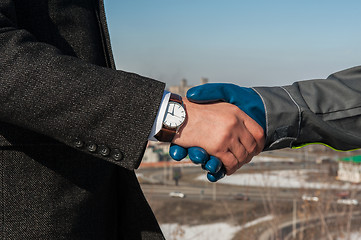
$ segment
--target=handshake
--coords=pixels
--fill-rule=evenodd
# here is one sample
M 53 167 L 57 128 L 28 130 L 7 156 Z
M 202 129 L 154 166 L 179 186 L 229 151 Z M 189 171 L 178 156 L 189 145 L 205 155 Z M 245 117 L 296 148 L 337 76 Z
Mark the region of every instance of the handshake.
M 203 169 L 209 172 L 207 174 L 208 181 L 215 182 L 226 175 L 230 175 L 246 163 L 250 162 L 252 158 L 263 150 L 265 143 L 266 123 L 265 110 L 262 99 L 253 89 L 241 87 L 233 84 L 219 84 L 207 84 L 195 87 L 191 89 L 187 92 L 187 99 L 183 99 L 184 106 L 187 112 L 187 118 L 177 134 L 173 139 L 170 149 L 170 156 L 175 160 L 180 161 L 188 155 L 191 160 L 197 164 L 201 164 Z

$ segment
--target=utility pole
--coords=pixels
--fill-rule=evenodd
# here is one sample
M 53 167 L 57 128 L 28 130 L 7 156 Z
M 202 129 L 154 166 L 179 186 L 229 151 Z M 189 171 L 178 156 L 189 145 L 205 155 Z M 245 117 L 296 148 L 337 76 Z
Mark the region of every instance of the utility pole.
M 293 228 L 292 233 L 293 239 L 297 238 L 296 237 L 296 230 L 297 214 L 297 203 L 296 199 L 293 199 L 293 226 L 292 230 Z
M 164 186 L 166 184 L 167 176 L 167 167 L 165 162 L 163 165 L 163 180 Z

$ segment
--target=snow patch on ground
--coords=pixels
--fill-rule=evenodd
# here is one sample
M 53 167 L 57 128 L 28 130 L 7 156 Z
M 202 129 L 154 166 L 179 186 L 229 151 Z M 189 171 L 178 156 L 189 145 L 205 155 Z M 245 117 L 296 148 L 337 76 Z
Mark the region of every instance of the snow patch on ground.
M 187 240 L 192 239 L 203 240 L 214 239 L 231 240 L 237 232 L 244 229 L 258 224 L 263 222 L 272 220 L 274 216 L 269 215 L 256 219 L 241 226 L 236 226 L 226 223 L 218 223 L 203 225 L 194 226 L 174 224 L 161 224 L 160 226 L 166 239 L 171 240 Z
M 281 170 L 277 171 L 268 171 L 261 173 L 250 173 L 234 174 L 230 176 L 226 176 L 217 183 L 224 184 L 238 185 L 245 186 L 261 187 L 284 188 L 293 188 L 330 189 L 352 189 L 354 188 L 361 189 L 361 186 L 357 185 L 353 185 L 349 183 L 333 183 L 315 182 L 311 182 L 307 180 L 307 174 L 314 172 L 320 172 L 317 170 Z M 197 177 L 197 180 L 207 181 L 204 175 L 200 175 L 202 176 Z
M 161 224 L 161 228 L 166 239 L 171 240 L 184 240 L 197 239 L 201 240 L 216 239 L 223 239 L 225 240 L 232 239 L 235 234 L 241 229 L 239 226 L 233 226 L 229 224 L 225 223 L 215 223 L 217 224 L 212 224 L 195 226 L 191 226 L 175 224 Z
M 252 160 L 252 162 L 256 163 L 261 162 L 295 162 L 295 158 L 279 158 L 264 156 L 255 156 Z
M 258 224 L 264 222 L 272 220 L 274 217 L 272 215 L 269 215 L 256 219 L 241 226 L 241 230 L 247 228 Z
M 361 240 L 361 233 L 357 232 L 353 232 L 355 233 L 351 233 L 350 238 L 344 237 L 338 237 L 337 240 L 347 240 L 345 239 L 350 240 Z

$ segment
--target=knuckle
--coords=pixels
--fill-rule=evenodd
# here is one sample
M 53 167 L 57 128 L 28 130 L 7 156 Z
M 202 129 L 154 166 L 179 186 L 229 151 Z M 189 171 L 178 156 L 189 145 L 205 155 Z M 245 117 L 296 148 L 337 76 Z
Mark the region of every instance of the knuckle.
M 228 123 L 228 127 L 230 128 L 234 128 L 234 127 L 239 125 L 239 120 L 235 115 L 231 115 L 233 116 L 229 117 Z

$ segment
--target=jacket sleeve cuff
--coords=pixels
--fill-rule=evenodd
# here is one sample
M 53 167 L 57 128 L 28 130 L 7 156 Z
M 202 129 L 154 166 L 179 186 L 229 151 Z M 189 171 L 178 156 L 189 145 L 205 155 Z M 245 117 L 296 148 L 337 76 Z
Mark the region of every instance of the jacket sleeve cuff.
M 266 116 L 266 142 L 265 146 L 264 151 L 284 148 L 293 146 L 291 145 L 297 138 L 299 134 L 301 121 L 301 112 L 300 108 L 290 94 L 286 87 L 257 87 L 253 89 L 260 95 L 264 104 Z

